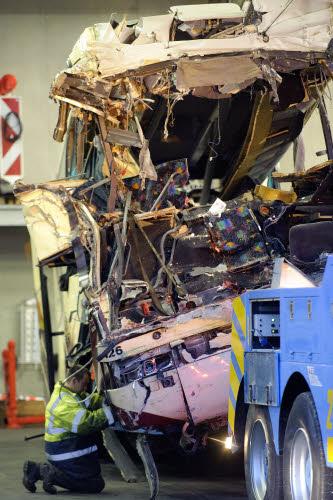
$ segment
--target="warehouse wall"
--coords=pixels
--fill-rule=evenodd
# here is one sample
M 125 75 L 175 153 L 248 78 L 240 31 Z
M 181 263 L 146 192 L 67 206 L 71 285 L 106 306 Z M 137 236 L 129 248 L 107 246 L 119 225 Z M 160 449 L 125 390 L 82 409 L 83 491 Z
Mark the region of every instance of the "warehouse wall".
M 26 228 L 0 228 L 0 330 L 0 352 L 5 348 L 9 339 L 15 340 L 17 344 L 17 356 L 19 356 L 20 320 L 19 310 L 22 303 L 33 296 L 31 259 L 29 249 L 29 236 Z M 28 365 L 18 366 L 17 389 L 17 393 L 25 395 L 30 394 L 38 396 L 42 396 L 44 390 L 39 367 Z M 4 392 L 3 381 L 3 372 L 1 369 L 0 374 L 0 393 Z

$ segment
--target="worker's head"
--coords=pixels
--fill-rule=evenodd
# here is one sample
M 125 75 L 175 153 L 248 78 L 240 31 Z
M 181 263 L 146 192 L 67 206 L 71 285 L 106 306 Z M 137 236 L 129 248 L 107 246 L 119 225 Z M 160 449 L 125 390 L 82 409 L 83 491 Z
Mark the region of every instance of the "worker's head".
M 77 364 L 67 369 L 66 379 L 69 378 L 66 382 L 66 386 L 73 392 L 78 393 L 87 391 L 89 385 L 91 380 L 90 375 L 89 369 L 81 365 Z

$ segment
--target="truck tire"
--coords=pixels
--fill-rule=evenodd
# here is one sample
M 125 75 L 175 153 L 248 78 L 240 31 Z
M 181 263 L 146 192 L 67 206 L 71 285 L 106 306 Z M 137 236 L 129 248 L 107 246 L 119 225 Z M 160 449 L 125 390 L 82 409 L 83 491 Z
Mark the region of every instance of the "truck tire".
M 321 434 L 320 426 L 314 401 L 310 392 L 306 392 L 298 395 L 293 404 L 288 420 L 284 439 L 283 462 L 284 496 L 285 500 L 325 500 L 329 498 L 333 498 L 333 470 L 326 467 L 326 463 Z
M 282 484 L 281 457 L 276 454 L 273 437 L 271 422 L 268 409 L 264 406 L 250 405 L 246 421 L 244 445 L 244 459 L 245 475 L 248 498 L 251 500 L 277 500 L 282 498 Z

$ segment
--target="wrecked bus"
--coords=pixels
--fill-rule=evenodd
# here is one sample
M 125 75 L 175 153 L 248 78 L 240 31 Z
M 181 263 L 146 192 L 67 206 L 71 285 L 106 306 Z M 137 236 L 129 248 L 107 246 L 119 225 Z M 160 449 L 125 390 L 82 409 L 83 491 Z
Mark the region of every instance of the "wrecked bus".
M 59 103 L 59 116 L 53 139 L 65 144 L 63 162 L 64 178 L 37 185 L 16 184 L 15 192 L 22 205 L 38 268 L 43 316 L 42 341 L 45 351 L 45 369 L 50 389 L 54 381 L 52 330 L 45 269 L 56 268 L 63 305 L 66 364 L 92 360 L 99 388 L 104 391 L 122 430 L 156 432 L 174 436 L 185 451 L 193 452 L 204 443 L 207 435 L 223 428 L 227 425 L 232 300 L 245 290 L 271 286 L 274 260 L 285 256 L 314 281 L 319 280 L 326 253 L 333 250 L 330 234 L 333 212 L 332 183 L 333 145 L 324 99 L 332 74 L 332 59 L 330 1 L 293 1 L 283 8 L 272 0 L 251 0 L 240 5 L 227 3 L 172 7 L 168 14 L 131 21 L 113 15 L 109 23 L 95 25 L 85 30 L 71 52 L 66 69 L 52 82 L 50 97 Z M 326 144 L 327 161 L 307 171 L 296 160 L 295 171 L 285 176 L 274 169 L 290 145 L 296 143 L 306 122 L 317 108 L 320 112 Z M 293 184 L 290 191 L 280 189 L 284 182 Z M 262 184 L 269 177 L 272 187 Z

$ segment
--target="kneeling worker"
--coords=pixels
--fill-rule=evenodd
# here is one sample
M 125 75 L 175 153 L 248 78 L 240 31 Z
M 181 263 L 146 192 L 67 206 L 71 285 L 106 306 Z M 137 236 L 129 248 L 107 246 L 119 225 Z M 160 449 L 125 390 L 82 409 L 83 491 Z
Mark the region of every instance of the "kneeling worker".
M 86 391 L 90 380 L 90 374 L 87 368 L 77 365 L 68 370 L 68 375 L 64 383 L 58 382 L 55 387 L 46 409 L 45 420 L 45 451 L 49 463 L 41 464 L 30 461 L 25 462 L 23 484 L 31 493 L 36 491 L 36 482 L 42 479 L 44 490 L 48 493 L 53 494 L 57 493 L 55 485 L 75 492 L 92 493 L 98 493 L 102 491 L 105 485 L 101 473 L 96 442 L 96 432 L 101 430 L 113 424 L 114 420 L 110 408 L 103 404 L 103 399 L 99 394 L 88 395 Z

